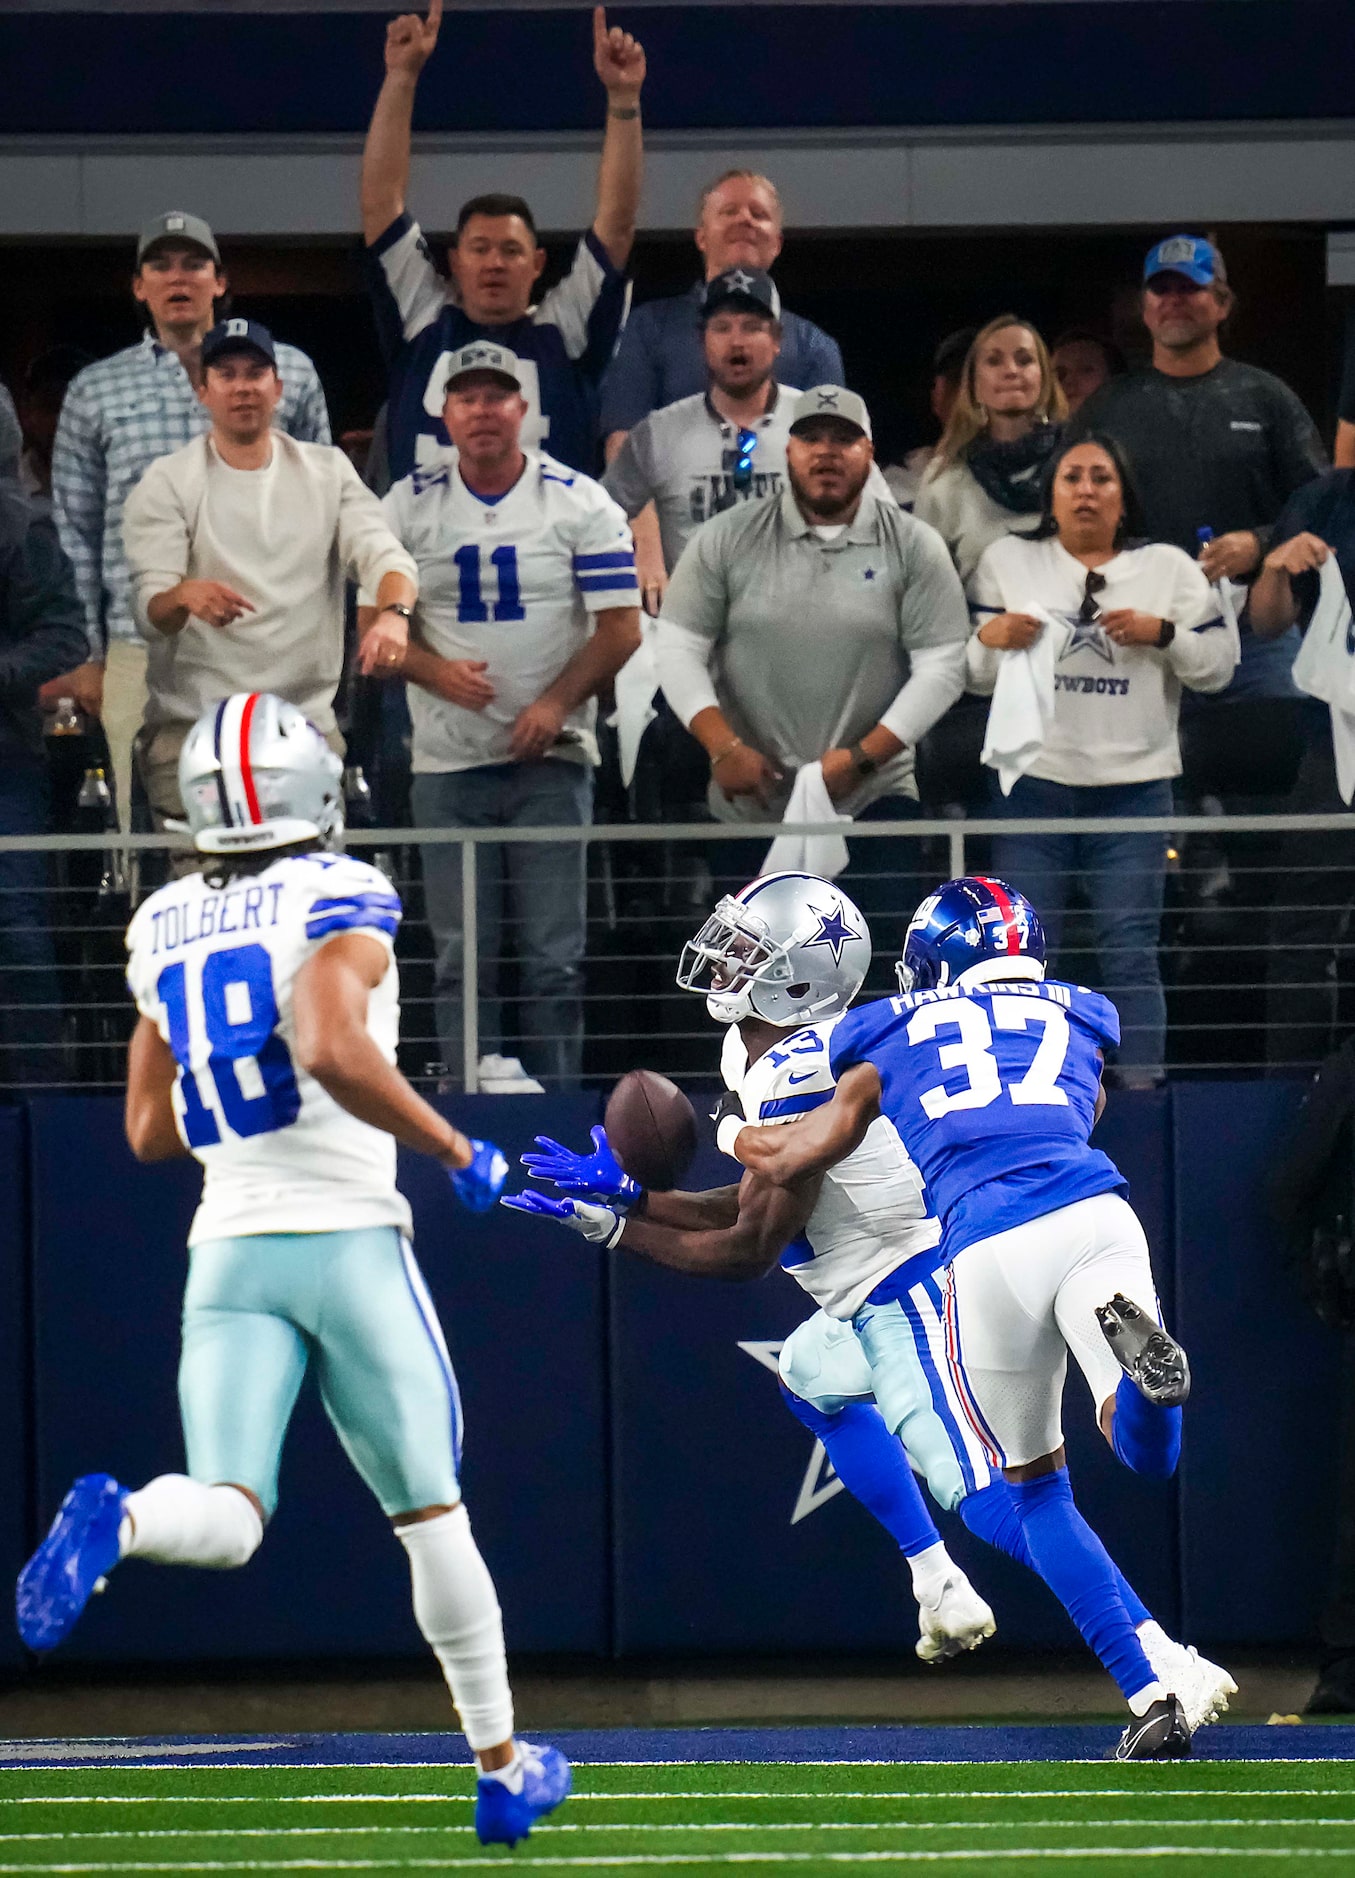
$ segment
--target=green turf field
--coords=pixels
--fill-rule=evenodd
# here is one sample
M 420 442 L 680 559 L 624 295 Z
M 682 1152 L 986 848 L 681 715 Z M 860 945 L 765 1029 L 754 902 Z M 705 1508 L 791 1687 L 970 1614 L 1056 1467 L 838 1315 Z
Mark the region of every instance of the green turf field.
M 1292 1873 L 1305 1860 L 1326 1873 L 1355 1874 L 1355 1765 L 1338 1762 L 1220 1762 L 1131 1767 L 1057 1763 L 826 1766 L 743 1764 L 579 1768 L 574 1798 L 515 1852 L 479 1848 L 470 1830 L 470 1774 L 442 1767 L 29 1771 L 0 1773 L 0 1873 L 382 1872 L 471 1870 L 493 1860 L 531 1869 L 640 1873 L 668 1868 L 698 1878 L 729 1871 L 786 1869 L 806 1877 L 934 1864 L 961 1874 L 1054 1861 L 1060 1874 L 1126 1872 L 1139 1860 L 1188 1872 Z

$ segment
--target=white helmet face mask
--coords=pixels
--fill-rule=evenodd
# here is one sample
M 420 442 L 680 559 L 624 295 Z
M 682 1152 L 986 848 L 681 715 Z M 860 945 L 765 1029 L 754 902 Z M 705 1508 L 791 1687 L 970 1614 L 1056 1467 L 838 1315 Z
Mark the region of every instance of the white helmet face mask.
M 852 901 L 829 881 L 796 872 L 762 877 L 735 896 L 726 896 L 684 949 L 677 976 L 680 988 L 705 994 L 709 1015 L 727 1025 L 754 1016 L 782 1028 L 793 1028 L 845 1012 L 865 978 L 871 958 L 871 942 L 864 919 Z
M 236 694 L 203 713 L 187 736 L 179 761 L 180 791 L 196 849 L 207 854 L 255 853 L 318 839 L 327 846 L 337 845 L 343 829 L 342 765 L 323 737 L 296 707 L 270 694 Z

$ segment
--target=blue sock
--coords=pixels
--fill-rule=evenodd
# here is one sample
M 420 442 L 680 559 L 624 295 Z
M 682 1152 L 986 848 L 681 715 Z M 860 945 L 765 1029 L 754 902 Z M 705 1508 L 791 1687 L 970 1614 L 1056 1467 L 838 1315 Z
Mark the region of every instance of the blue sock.
M 1116 1393 L 1116 1404 L 1112 1427 L 1112 1445 L 1117 1458 L 1135 1473 L 1158 1479 L 1169 1479 L 1176 1470 L 1181 1448 L 1183 1413 L 1181 1406 L 1161 1407 L 1145 1398 L 1128 1375 L 1122 1375 Z
M 821 1441 L 842 1484 L 889 1533 L 909 1558 L 939 1543 L 939 1533 L 925 1505 L 902 1444 L 889 1430 L 873 1402 L 851 1402 L 835 1414 L 827 1415 L 782 1385 L 782 1395 L 791 1411 Z
M 1010 1491 L 1021 1520 L 1031 1563 L 1068 1612 L 1079 1630 L 1128 1700 L 1157 1679 L 1135 1633 L 1135 1623 L 1122 1597 L 1119 1574 L 1104 1547 L 1075 1507 L 1067 1469 L 1063 1468 L 1031 1481 L 1010 1484 Z
M 1027 1543 L 1021 1517 L 1013 1497 L 1013 1489 L 1000 1477 L 965 1499 L 958 1509 L 962 1521 L 973 1534 L 1039 1575 Z M 1151 1613 L 1111 1559 L 1125 1608 L 1135 1629 L 1142 1623 L 1151 1619 Z

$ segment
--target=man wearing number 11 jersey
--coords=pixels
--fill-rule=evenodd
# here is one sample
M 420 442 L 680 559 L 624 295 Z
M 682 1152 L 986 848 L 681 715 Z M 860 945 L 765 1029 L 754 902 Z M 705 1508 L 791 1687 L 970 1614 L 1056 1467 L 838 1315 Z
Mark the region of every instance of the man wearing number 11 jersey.
M 130 1492 L 109 1474 L 84 1475 L 69 1491 L 47 1538 L 21 1573 L 16 1602 L 20 1635 L 36 1651 L 62 1642 L 105 1576 L 125 1557 L 218 1570 L 246 1565 L 276 1504 L 281 1442 L 308 1366 L 344 1448 L 388 1516 L 409 1558 L 415 1617 L 442 1667 L 480 1770 L 475 1822 L 482 1841 L 515 1843 L 568 1793 L 569 1769 L 556 1750 L 515 1741 L 499 1604 L 460 1499 L 461 1400 L 438 1320 L 409 1243 L 410 1211 L 396 1184 L 396 1142 L 439 1160 L 461 1204 L 484 1212 L 502 1189 L 508 1164 L 493 1144 L 468 1139 L 418 1095 L 395 1067 L 399 986 L 393 946 L 402 904 L 384 876 L 364 862 L 328 851 L 342 831 L 339 761 L 296 707 L 268 694 L 237 694 L 209 710 L 188 732 L 178 782 L 204 871 L 166 885 L 140 907 L 128 931 L 128 981 L 140 1014 L 129 1054 L 126 1128 L 132 1151 L 145 1162 L 191 1153 L 204 1167 L 203 1195 L 191 1228 L 178 1386 L 188 1468 Z
M 909 927 L 898 972 L 901 996 L 858 1007 L 841 1020 L 831 1040 L 834 1099 L 791 1128 L 742 1130 L 731 1145 L 742 1164 L 780 1183 L 823 1170 L 852 1152 L 881 1114 L 893 1124 L 922 1176 L 941 1225 L 943 1339 L 926 1360 L 943 1364 L 965 1425 L 951 1424 L 920 1373 L 911 1280 L 878 1286 L 853 1319 L 887 1423 L 927 1467 L 928 1484 L 942 1504 L 959 1505 L 975 1453 L 1008 1483 L 1030 1563 L 1057 1595 L 1124 1694 L 1132 1715 L 1116 1753 L 1123 1758 L 1165 1758 L 1190 1752 L 1190 1729 L 1179 1697 L 1159 1681 L 1137 1628 L 1144 1614 L 1073 1500 L 1064 1456 L 1061 1405 L 1069 1351 L 1087 1379 L 1101 1428 L 1119 1458 L 1134 1471 L 1165 1478 L 1176 1466 L 1190 1374 L 1184 1353 L 1162 1327 L 1148 1247 L 1117 1167 L 1087 1139 L 1102 1106 L 1102 1056 L 1120 1042 L 1115 1007 L 1090 989 L 1045 980 L 1043 931 L 1033 906 L 999 881 L 978 877 L 953 880 L 922 903 Z M 937 1428 L 949 1434 L 951 1453 L 936 1451 Z
M 578 826 L 592 821 L 596 697 L 639 645 L 639 600 L 631 535 L 622 511 L 597 482 L 520 443 L 527 410 L 517 357 L 506 347 L 480 340 L 451 355 L 442 414 L 456 460 L 404 478 L 385 497 L 387 518 L 421 570 L 420 602 L 405 666 L 413 730 L 413 810 L 420 827 Z M 501 1074 L 505 1028 L 495 983 L 500 959 L 511 948 L 520 962 L 521 1057 L 529 1074 L 557 1088 L 578 1085 L 582 1046 L 581 964 L 585 934 L 585 847 L 577 839 L 560 843 L 486 844 L 478 849 L 477 910 L 480 975 L 479 1033 L 487 1085 Z M 460 849 L 453 844 L 423 849 L 426 906 L 437 949 L 436 1020 L 445 1059 L 459 1068 L 462 1050 L 462 881 Z

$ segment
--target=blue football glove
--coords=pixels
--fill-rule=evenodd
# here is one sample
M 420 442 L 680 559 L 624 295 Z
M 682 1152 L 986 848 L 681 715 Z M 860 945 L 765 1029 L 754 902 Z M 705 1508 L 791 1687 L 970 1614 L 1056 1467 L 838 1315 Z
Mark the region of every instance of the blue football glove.
M 593 1155 L 577 1154 L 548 1137 L 536 1137 L 536 1144 L 544 1153 L 524 1153 L 520 1162 L 536 1180 L 549 1182 L 568 1194 L 606 1204 L 623 1215 L 636 1205 L 643 1193 L 643 1187 L 624 1172 L 611 1149 L 604 1127 L 596 1126 L 590 1131 L 594 1149 Z
M 492 1143 L 470 1138 L 469 1143 L 473 1151 L 473 1158 L 466 1168 L 449 1171 L 452 1188 L 458 1199 L 467 1209 L 475 1213 L 483 1213 L 490 1210 L 503 1189 L 509 1174 L 509 1163 L 499 1148 Z
M 611 1207 L 571 1198 L 554 1199 L 529 1188 L 518 1194 L 503 1196 L 499 1203 L 504 1207 L 541 1217 L 558 1220 L 593 1243 L 609 1248 L 617 1243 L 626 1223 L 624 1214 Z

